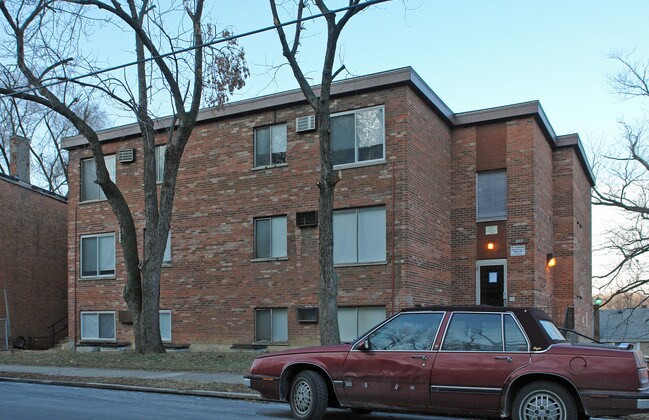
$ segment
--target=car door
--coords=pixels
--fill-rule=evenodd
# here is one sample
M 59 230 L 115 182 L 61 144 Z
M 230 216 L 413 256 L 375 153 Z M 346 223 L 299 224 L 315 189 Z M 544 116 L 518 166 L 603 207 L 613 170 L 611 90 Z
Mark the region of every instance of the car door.
M 461 413 L 468 410 L 499 411 L 503 387 L 513 372 L 529 364 L 531 360 L 528 341 L 520 326 L 510 313 L 473 313 L 453 313 L 449 322 L 441 348 L 436 358 L 431 377 L 431 404 L 437 408 L 443 408 Z
M 436 353 L 432 351 L 432 346 L 439 329 L 443 316 L 443 312 L 407 312 L 398 315 L 380 326 L 357 343 L 347 356 L 343 369 L 343 384 L 344 388 L 343 405 L 382 408 L 422 408 L 430 406 L 430 376 Z

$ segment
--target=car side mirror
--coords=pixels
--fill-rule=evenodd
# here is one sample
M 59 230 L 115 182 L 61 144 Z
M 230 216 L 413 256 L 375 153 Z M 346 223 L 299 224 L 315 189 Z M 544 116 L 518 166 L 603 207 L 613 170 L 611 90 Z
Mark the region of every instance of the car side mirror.
M 357 345 L 357 349 L 363 351 L 367 351 L 371 348 L 370 347 L 369 339 L 366 339 L 362 341 Z

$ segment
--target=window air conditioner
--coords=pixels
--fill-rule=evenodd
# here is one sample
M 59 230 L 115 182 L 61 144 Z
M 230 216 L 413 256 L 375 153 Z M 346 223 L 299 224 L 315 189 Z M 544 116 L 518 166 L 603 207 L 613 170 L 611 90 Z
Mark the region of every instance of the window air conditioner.
M 131 148 L 127 149 L 122 149 L 118 151 L 117 156 L 117 161 L 121 163 L 131 163 L 135 161 L 135 149 Z
M 308 116 L 296 117 L 296 132 L 306 132 L 311 131 L 316 129 L 316 122 L 315 115 L 310 115 Z

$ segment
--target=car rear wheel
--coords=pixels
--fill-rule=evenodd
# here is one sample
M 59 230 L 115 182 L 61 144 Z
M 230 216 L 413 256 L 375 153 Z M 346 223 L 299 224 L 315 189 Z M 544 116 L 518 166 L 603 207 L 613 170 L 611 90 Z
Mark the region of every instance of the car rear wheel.
M 318 420 L 323 418 L 327 407 L 328 399 L 328 392 L 326 384 L 321 375 L 313 371 L 307 370 L 299 373 L 292 382 L 290 396 L 290 403 L 292 414 L 295 419 L 306 420 Z
M 578 419 L 578 412 L 576 404 L 571 394 L 562 386 L 551 382 L 543 381 L 531 383 L 525 386 L 519 391 L 514 400 L 512 414 L 512 420 L 574 420 Z

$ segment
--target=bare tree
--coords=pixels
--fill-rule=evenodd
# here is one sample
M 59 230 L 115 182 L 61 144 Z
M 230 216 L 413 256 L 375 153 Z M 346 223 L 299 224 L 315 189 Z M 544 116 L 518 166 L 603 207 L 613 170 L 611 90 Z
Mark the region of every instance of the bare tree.
M 18 135 L 30 140 L 30 151 L 32 158 L 37 164 L 31 168 L 31 183 L 59 195 L 67 195 L 68 177 L 67 167 L 68 155 L 66 151 L 61 148 L 61 140 L 66 137 L 77 135 L 77 131 L 70 122 L 52 110 L 44 108 L 33 102 L 25 101 L 11 97 L 0 100 L 0 108 L 3 118 L 0 122 L 0 173 L 8 173 L 9 163 L 9 156 L 8 147 L 11 136 Z M 99 129 L 105 127 L 107 122 L 106 117 L 97 104 L 85 102 L 75 104 L 75 109 L 92 128 Z
M 9 4 L 0 0 L 0 8 L 7 28 L 15 42 L 14 63 L 27 82 L 26 86 L 1 86 L 0 93 L 40 104 L 66 118 L 87 141 L 96 163 L 96 177 L 119 223 L 126 275 L 126 283 L 123 295 L 134 321 L 135 352 L 164 352 L 159 325 L 160 271 L 173 207 L 177 174 L 183 152 L 193 130 L 206 85 L 214 104 L 222 104 L 235 89 L 241 88 L 248 73 L 243 52 L 234 39 L 210 48 L 204 45 L 218 37 L 213 27 L 203 25 L 203 0 L 187 0 L 163 10 L 160 4 L 147 0 L 106 1 L 96 0 L 26 0 Z M 138 254 L 137 235 L 132 211 L 119 188 L 110 178 L 97 132 L 74 106 L 80 97 L 61 98 L 49 87 L 52 82 L 75 83 L 87 98 L 100 94 L 114 106 L 132 111 L 141 132 L 144 165 L 143 178 L 145 230 L 142 260 Z M 97 72 L 95 67 L 83 69 L 93 71 L 94 78 L 80 79 L 72 77 L 83 65 L 91 67 L 92 61 L 78 54 L 76 39 L 89 33 L 96 22 L 132 33 L 136 63 L 134 74 L 124 69 L 122 74 Z M 171 108 L 171 123 L 167 128 L 164 173 L 159 196 L 156 187 L 154 110 L 151 105 L 154 99 L 169 101 Z M 175 33 L 171 32 L 164 22 L 174 22 Z
M 333 70 L 338 41 L 343 29 L 350 19 L 376 1 L 349 0 L 349 8 L 338 12 L 328 8 L 324 0 L 314 0 L 313 2 L 326 21 L 327 36 L 323 59 L 320 84 L 317 91 L 311 86 L 298 59 L 305 25 L 301 20 L 308 5 L 306 0 L 297 0 L 293 2 L 270 0 L 270 5 L 283 53 L 303 93 L 316 115 L 320 156 L 319 203 L 318 223 L 319 231 L 319 257 L 320 279 L 319 301 L 320 311 L 320 339 L 322 344 L 340 343 L 337 309 L 338 281 L 334 270 L 333 249 L 333 208 L 335 187 L 339 179 L 333 168 L 330 99 L 331 85 L 336 76 L 343 70 L 344 66 Z M 290 43 L 281 21 L 278 5 L 283 7 L 290 3 L 297 5 L 292 37 Z
M 617 221 L 616 225 L 609 230 L 605 251 L 616 259 L 611 268 L 599 276 L 601 295 L 605 296 L 603 305 L 617 301 L 622 297 L 634 293 L 646 294 L 649 289 L 649 272 L 647 268 L 649 253 L 649 142 L 647 121 L 633 122 L 621 121 L 622 139 L 612 152 L 602 154 L 598 167 L 598 185 L 594 188 L 593 201 L 594 205 L 617 209 L 622 216 Z M 640 101 L 647 101 L 649 97 L 649 60 L 635 60 L 628 54 L 614 53 L 610 57 L 620 65 L 620 70 L 609 78 L 610 83 L 617 95 L 624 99 Z M 641 298 L 638 302 L 645 302 Z

